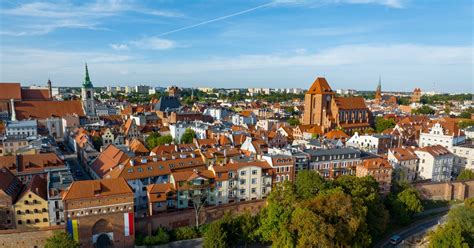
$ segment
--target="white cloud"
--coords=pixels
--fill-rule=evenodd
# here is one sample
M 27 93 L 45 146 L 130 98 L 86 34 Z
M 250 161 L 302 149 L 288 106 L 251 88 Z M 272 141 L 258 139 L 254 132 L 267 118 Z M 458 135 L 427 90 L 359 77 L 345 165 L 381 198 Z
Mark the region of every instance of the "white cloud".
M 149 15 L 167 17 L 183 17 L 181 13 L 155 9 L 149 9 L 141 7 L 129 1 L 115 0 L 97 0 L 97 1 L 80 5 L 76 5 L 66 1 L 58 3 L 36 2 L 21 4 L 13 8 L 1 8 L 0 14 L 13 17 L 22 17 L 17 21 L 6 24 L 3 24 L 3 29 L 17 30 L 15 31 L 3 31 L 0 34 L 17 36 L 24 35 L 41 35 L 46 34 L 60 28 L 79 28 L 98 29 L 102 19 L 128 12 L 135 12 Z
M 473 80 L 472 70 L 473 62 L 471 55 L 473 51 L 473 46 L 428 46 L 413 44 L 360 44 L 332 47 L 315 52 L 271 54 L 250 54 L 234 57 L 215 57 L 191 60 L 187 58 L 164 61 L 158 60 L 150 61 L 146 58 L 135 58 L 106 53 L 67 53 L 33 49 L 5 48 L 5 56 L 0 57 L 0 81 L 18 81 L 26 83 L 35 83 L 39 79 L 51 77 L 68 85 L 78 84 L 83 75 L 83 62 L 88 61 L 95 85 L 103 86 L 111 82 L 118 82 L 130 84 L 137 82 L 156 82 L 178 83 L 189 86 L 186 82 L 198 85 L 210 85 L 216 87 L 248 87 L 253 86 L 290 87 L 308 87 L 316 76 L 326 76 L 334 88 L 342 88 L 371 89 L 375 87 L 380 73 L 383 79 L 383 89 L 388 90 L 411 90 L 416 86 L 430 90 L 434 82 L 440 91 L 465 91 L 472 90 Z
M 165 50 L 170 49 L 176 47 L 176 43 L 174 41 L 160 38 L 158 37 L 147 37 L 141 39 L 129 42 L 132 45 L 136 47 L 141 49 L 158 50 Z
M 115 50 L 120 51 L 125 51 L 129 50 L 129 48 L 127 44 L 110 44 L 110 47 Z

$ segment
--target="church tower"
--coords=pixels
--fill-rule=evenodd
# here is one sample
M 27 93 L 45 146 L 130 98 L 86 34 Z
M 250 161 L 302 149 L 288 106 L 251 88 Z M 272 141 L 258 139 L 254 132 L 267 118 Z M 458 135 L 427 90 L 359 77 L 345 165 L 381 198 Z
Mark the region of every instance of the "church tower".
M 381 83 L 381 78 L 379 75 L 379 80 L 375 93 L 375 103 L 380 104 L 382 101 Z
M 87 116 L 95 116 L 95 108 L 94 93 L 94 89 L 91 81 L 89 76 L 87 64 L 86 62 L 85 67 L 85 78 L 82 86 L 81 93 L 83 108 L 86 115 Z
M 328 121 L 327 116 L 331 114 L 331 103 L 335 95 L 325 78 L 317 78 L 305 95 L 305 107 L 304 111 L 302 124 L 308 125 L 312 125 L 316 124 L 320 126 L 326 126 Z

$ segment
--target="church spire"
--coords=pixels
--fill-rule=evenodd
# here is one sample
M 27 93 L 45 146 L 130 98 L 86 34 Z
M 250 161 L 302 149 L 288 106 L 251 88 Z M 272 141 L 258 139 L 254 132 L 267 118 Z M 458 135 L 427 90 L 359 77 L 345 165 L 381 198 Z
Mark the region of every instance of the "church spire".
M 377 91 L 381 92 L 381 77 L 379 74 L 379 79 L 377 89 Z
M 83 87 L 88 88 L 92 88 L 93 86 L 91 80 L 90 82 L 90 77 L 89 75 L 87 63 L 85 63 L 85 78 L 83 83 Z

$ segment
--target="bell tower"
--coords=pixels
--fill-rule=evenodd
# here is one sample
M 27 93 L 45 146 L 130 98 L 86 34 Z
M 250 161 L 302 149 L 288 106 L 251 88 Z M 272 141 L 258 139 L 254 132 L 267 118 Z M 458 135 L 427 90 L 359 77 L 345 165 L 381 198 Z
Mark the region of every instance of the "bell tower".
M 93 85 L 90 79 L 88 69 L 87 62 L 85 65 L 85 77 L 84 81 L 82 85 L 81 93 L 83 108 L 86 115 L 87 116 L 95 116 L 95 107 L 94 94 L 94 90 Z

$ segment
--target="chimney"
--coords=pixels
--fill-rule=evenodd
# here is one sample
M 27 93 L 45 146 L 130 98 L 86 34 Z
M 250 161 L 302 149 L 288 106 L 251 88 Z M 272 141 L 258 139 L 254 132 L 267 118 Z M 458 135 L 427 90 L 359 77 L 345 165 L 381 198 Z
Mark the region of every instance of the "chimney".
M 47 83 L 49 95 L 49 97 L 51 101 L 53 97 L 52 92 L 52 84 L 50 79 L 49 78 Z
M 14 104 L 14 99 L 12 99 L 14 98 L 10 99 L 11 111 L 11 120 L 13 121 L 17 121 L 15 109 Z
M 39 190 L 37 186 L 35 189 L 36 194 L 39 194 Z

